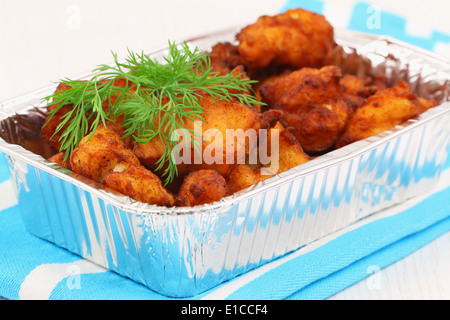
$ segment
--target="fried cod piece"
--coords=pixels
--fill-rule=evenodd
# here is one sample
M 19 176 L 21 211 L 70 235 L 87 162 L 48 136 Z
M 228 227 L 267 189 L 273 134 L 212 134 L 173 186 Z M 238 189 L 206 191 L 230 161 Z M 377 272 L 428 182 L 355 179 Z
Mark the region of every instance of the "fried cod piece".
M 236 133 L 236 137 L 241 137 L 251 128 L 250 132 L 258 132 L 260 125 L 259 113 L 253 108 L 247 106 L 235 101 L 214 100 L 211 96 L 203 95 L 198 99 L 203 108 L 203 112 L 202 116 L 205 121 L 194 121 L 187 119 L 184 123 L 183 127 L 188 130 L 194 130 L 204 138 L 205 140 L 197 139 L 199 146 L 200 144 L 201 157 L 195 149 L 194 143 L 190 143 L 188 147 L 184 149 L 180 157 L 180 162 L 177 166 L 178 170 L 178 176 L 182 178 L 191 172 L 203 169 L 212 169 L 217 171 L 221 174 L 227 174 L 233 165 L 237 163 L 243 162 L 253 146 L 247 140 L 241 139 L 227 139 L 227 133 Z M 164 144 L 156 138 L 151 141 L 143 144 L 137 143 L 133 150 L 136 155 L 143 165 L 158 174 L 155 170 L 158 166 L 157 162 L 163 154 L 164 150 Z M 191 132 L 190 136 L 193 140 L 195 137 Z M 182 138 L 179 143 L 183 143 Z
M 300 144 L 294 135 L 292 127 L 284 128 L 279 121 L 268 131 L 267 139 L 267 145 L 268 155 L 272 161 L 255 169 L 250 164 L 241 164 L 234 167 L 226 177 L 228 187 L 231 194 L 249 187 L 273 176 L 277 174 L 288 170 L 311 160 L 311 157 L 304 152 Z M 276 135 L 271 135 L 274 130 L 278 131 Z M 275 150 L 276 154 L 272 154 L 271 150 Z
M 339 83 L 342 76 L 340 69 L 335 66 L 326 66 L 319 69 L 315 68 L 303 68 L 293 72 L 271 83 L 264 85 L 260 90 L 261 98 L 272 108 L 284 111 L 282 119 L 283 125 L 295 128 L 294 134 L 300 143 L 304 151 L 309 154 L 317 154 L 328 150 L 334 146 L 340 136 L 345 130 L 348 120 L 352 113 L 352 109 L 347 103 L 342 88 Z
M 435 107 L 437 104 L 435 99 L 426 99 L 422 97 L 418 97 L 418 99 L 420 103 L 422 108 L 422 112 L 424 112 L 431 108 Z
M 200 170 L 192 172 L 187 176 L 185 178 L 181 186 L 175 201 L 175 206 L 193 206 L 211 203 L 219 200 L 224 197 L 229 193 L 225 178 L 216 171 L 214 170 L 207 169 L 205 170 Z
M 211 64 L 211 68 L 213 72 L 217 72 L 223 75 L 230 73 L 233 69 L 242 64 L 241 58 L 238 51 L 237 46 L 229 42 L 217 42 L 211 49 L 209 53 L 210 60 Z
M 154 205 L 170 207 L 174 205 L 175 198 L 173 194 L 168 191 L 163 185 L 159 177 L 152 173 L 151 171 L 140 165 L 131 164 L 127 162 L 120 162 L 115 165 L 113 170 L 102 177 L 99 182 L 105 186 L 117 191 L 138 201 Z
M 340 139 L 337 146 L 341 147 L 350 143 L 361 140 L 392 128 L 416 116 L 430 108 L 435 104 L 433 100 L 427 100 L 418 98 L 409 85 L 405 81 L 400 81 L 395 87 L 384 89 L 369 97 L 365 103 L 359 108 L 355 112 L 349 121 L 347 129 Z
M 344 95 L 347 102 L 354 109 L 356 109 L 362 105 L 368 97 L 374 94 L 378 90 L 378 86 L 374 85 L 370 77 L 361 77 L 353 75 L 347 74 L 340 79 L 340 84 L 344 92 Z
M 74 108 L 74 104 L 63 105 L 52 117 L 49 113 L 59 106 L 56 104 L 50 104 L 47 108 L 47 118 L 41 130 L 41 134 L 45 141 L 52 146 L 55 150 L 60 151 L 61 145 L 60 139 L 61 137 L 61 133 L 64 132 L 69 124 L 64 125 L 57 133 L 56 131 L 58 127 L 69 112 Z M 124 118 L 122 113 L 113 118 L 106 121 L 106 125 L 114 130 L 119 136 L 124 138 L 124 142 L 129 146 L 133 145 L 131 136 L 124 137 L 125 129 L 123 128 Z M 117 94 L 103 102 L 103 109 L 106 113 L 110 107 L 110 103 L 114 104 L 119 95 Z M 123 78 L 119 78 L 114 81 L 113 86 L 124 88 L 126 84 L 126 80 Z M 64 83 L 60 83 L 57 87 L 54 93 L 57 93 L 68 89 L 71 87 Z M 90 111 L 86 114 L 89 120 L 88 127 L 89 129 L 93 123 L 93 119 L 89 119 Z M 133 86 L 130 82 L 130 91 L 134 90 Z M 100 85 L 103 83 L 101 80 Z
M 267 168 L 279 168 L 274 174 L 280 173 L 288 170 L 304 163 L 308 162 L 311 158 L 308 154 L 306 154 L 298 140 L 294 134 L 296 128 L 290 127 L 284 128 L 279 121 L 274 127 L 269 130 L 269 136 L 268 150 L 272 149 L 274 144 L 276 144 L 274 150 L 278 150 L 278 156 L 270 154 L 272 161 L 279 161 L 276 163 L 271 163 L 265 166 Z M 279 135 L 278 139 L 270 139 L 272 130 L 279 130 Z
M 41 135 L 46 142 L 57 151 L 60 151 L 61 147 L 61 143 L 60 141 L 61 135 L 68 126 L 68 124 L 64 125 L 57 133 L 57 129 L 65 118 L 67 113 L 71 111 L 74 107 L 73 104 L 63 105 L 53 115 L 49 114 L 56 109 L 60 105 L 56 103 L 52 103 L 47 106 L 47 116 L 44 124 L 41 129 Z M 65 83 L 59 83 L 57 87 L 54 92 L 54 94 L 72 88 Z M 90 127 L 93 121 L 90 121 L 88 125 Z
M 106 126 L 110 128 L 118 134 L 124 142 L 127 147 L 132 148 L 134 144 L 134 141 L 131 135 L 126 135 L 124 125 L 124 114 L 123 113 L 117 114 L 111 116 L 106 122 Z M 136 88 L 133 83 L 129 82 L 123 77 L 115 79 L 112 85 L 113 87 L 122 88 L 128 87 L 128 93 L 131 94 L 135 93 Z M 102 109 L 108 114 L 111 105 L 115 104 L 120 95 L 121 94 L 116 94 L 106 99 L 103 103 Z
M 226 177 L 227 186 L 228 186 L 230 195 L 240 191 L 249 188 L 249 187 L 258 183 L 270 177 L 272 175 L 262 175 L 260 169 L 253 169 L 250 165 L 246 164 L 241 164 L 234 166 Z
M 61 148 L 61 144 L 60 140 L 62 132 L 67 128 L 68 124 L 63 127 L 61 131 L 56 132 L 57 127 L 60 125 L 64 118 L 63 118 L 69 111 L 73 109 L 73 105 L 63 105 L 52 117 L 47 112 L 47 117 L 44 124 L 41 129 L 41 134 L 44 140 L 52 147 L 58 152 Z M 55 108 L 49 108 L 50 111 Z
M 286 69 L 282 71 L 268 76 L 261 79 L 254 85 L 255 96 L 258 101 L 263 101 L 260 91 L 265 85 L 276 82 L 276 81 L 281 79 L 293 71 Z
M 286 12 L 272 16 L 262 16 L 258 18 L 256 22 L 243 28 L 236 36 L 238 43 L 238 51 L 243 63 L 247 68 L 252 69 L 264 68 L 271 65 L 284 66 L 291 66 L 295 68 L 308 67 L 319 67 L 331 63 L 331 59 L 330 54 L 336 45 L 334 38 L 334 32 L 333 28 L 323 15 L 318 14 L 302 9 L 289 9 Z
M 97 181 L 105 175 L 113 170 L 117 163 L 124 162 L 138 166 L 140 163 L 138 159 L 130 149 L 128 149 L 117 133 L 111 129 L 100 125 L 95 132 L 84 137 L 73 151 L 70 157 L 70 166 L 74 172 L 93 180 Z
M 280 120 L 282 117 L 284 113 L 282 110 L 272 109 L 268 109 L 270 110 L 265 111 L 260 114 L 260 119 L 261 129 L 266 129 L 268 130 L 275 126 Z

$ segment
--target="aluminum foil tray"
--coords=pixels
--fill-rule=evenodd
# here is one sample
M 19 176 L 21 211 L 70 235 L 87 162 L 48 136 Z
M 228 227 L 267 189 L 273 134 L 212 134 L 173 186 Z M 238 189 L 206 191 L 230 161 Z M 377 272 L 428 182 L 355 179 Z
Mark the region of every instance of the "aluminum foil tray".
M 42 122 L 42 112 L 34 108 L 42 98 L 55 90 L 52 86 L 0 104 L 0 151 L 6 153 L 17 189 L 18 202 L 27 231 L 146 286 L 162 294 L 174 297 L 186 297 L 195 295 L 345 227 L 431 188 L 437 183 L 450 148 L 450 110 L 449 95 L 450 63 L 426 51 L 386 38 L 346 31 L 336 30 L 336 39 L 349 56 L 356 53 L 369 61 L 375 72 L 381 72 L 393 83 L 401 79 L 410 83 L 419 95 L 433 97 L 439 102 L 439 106 L 386 132 L 331 152 L 215 203 L 191 208 L 164 208 L 136 202 L 127 197 L 112 193 L 93 183 L 45 160 L 46 149 L 39 141 L 39 129 Z M 237 29 L 193 39 L 188 42 L 206 50 L 219 41 L 233 41 Z M 359 72 L 365 68 L 363 63 L 346 62 L 343 66 Z M 152 51 L 153 57 L 162 57 L 166 51 L 162 48 Z

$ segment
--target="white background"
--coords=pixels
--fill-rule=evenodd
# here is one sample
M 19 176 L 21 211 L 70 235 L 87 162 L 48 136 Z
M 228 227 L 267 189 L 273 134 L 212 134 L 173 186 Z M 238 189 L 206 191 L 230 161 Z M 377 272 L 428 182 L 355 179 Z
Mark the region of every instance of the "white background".
M 126 1 L 108 0 L 41 0 L 37 1 L 23 0 L 0 0 L 0 102 L 48 85 L 65 77 L 73 77 L 91 70 L 99 64 L 111 62 L 111 50 L 124 57 L 127 47 L 131 49 L 141 51 L 167 44 L 168 39 L 174 40 L 183 39 L 221 29 L 253 22 L 260 15 L 277 13 L 288 0 L 259 1 L 255 0 L 170 0 L 160 1 L 130 0 Z M 435 29 L 450 33 L 450 0 L 429 0 L 425 2 L 420 0 L 370 1 L 382 8 L 409 18 L 415 30 L 425 34 L 430 30 Z M 356 1 L 352 0 L 330 0 L 332 10 L 349 7 Z M 340 19 L 333 19 L 332 24 L 337 25 Z
M 127 48 L 134 50 L 146 50 L 166 44 L 168 39 L 177 40 L 226 28 L 250 23 L 263 14 L 275 14 L 284 6 L 285 0 L 258 1 L 254 0 L 230 0 L 226 1 L 198 0 L 185 1 L 181 0 L 150 1 L 138 0 L 119 1 L 95 0 L 50 0 L 30 1 L 18 0 L 12 1 L 0 0 L 0 102 L 46 86 L 63 77 L 72 77 L 89 71 L 99 64 L 111 62 L 111 50 L 124 57 Z M 343 299 L 450 299 L 450 232 L 439 239 L 405 259 L 380 272 L 381 286 L 374 290 L 364 281 L 338 294 L 334 298 Z M 415 31 L 425 35 L 434 29 L 450 34 L 450 0 L 400 0 L 394 1 L 374 0 L 370 2 L 384 9 L 408 18 L 411 23 L 409 27 Z M 339 7 L 348 8 L 356 1 L 351 0 L 330 1 L 329 10 Z M 340 18 L 335 18 L 331 23 L 340 24 Z

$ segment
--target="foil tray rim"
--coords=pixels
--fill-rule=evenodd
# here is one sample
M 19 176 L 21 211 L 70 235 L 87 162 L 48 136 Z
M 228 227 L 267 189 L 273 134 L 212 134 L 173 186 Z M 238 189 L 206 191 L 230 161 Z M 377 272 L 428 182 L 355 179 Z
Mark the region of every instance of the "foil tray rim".
M 450 102 L 445 102 L 419 115 L 418 119 L 410 119 L 401 125 L 376 135 L 329 152 L 306 163 L 276 175 L 237 193 L 226 197 L 216 202 L 193 207 L 165 207 L 147 204 L 133 200 L 126 196 L 120 196 L 101 190 L 101 185 L 94 183 L 87 184 L 81 180 L 69 175 L 67 170 L 18 145 L 10 144 L 0 137 L 0 150 L 71 183 L 107 201 L 113 205 L 126 211 L 144 215 L 173 215 L 200 214 L 232 206 L 241 201 L 292 180 L 340 163 L 360 155 L 419 126 L 450 112 Z M 393 44 L 411 50 L 450 68 L 450 61 L 446 61 L 445 57 L 388 36 L 381 36 L 350 30 L 336 29 L 336 42 L 340 42 L 340 37 L 359 37 L 367 43 L 382 42 Z M 42 96 L 44 92 L 54 89 L 57 85 L 50 85 L 20 96 L 10 99 L 0 103 L 0 121 L 16 114 L 9 108 L 29 98 Z M 217 35 L 233 32 L 237 28 L 231 28 L 211 33 L 186 40 L 187 44 L 193 42 Z M 160 46 L 150 50 L 150 55 L 167 50 L 168 46 Z M 74 78 L 79 79 L 92 75 L 94 73 L 84 73 Z

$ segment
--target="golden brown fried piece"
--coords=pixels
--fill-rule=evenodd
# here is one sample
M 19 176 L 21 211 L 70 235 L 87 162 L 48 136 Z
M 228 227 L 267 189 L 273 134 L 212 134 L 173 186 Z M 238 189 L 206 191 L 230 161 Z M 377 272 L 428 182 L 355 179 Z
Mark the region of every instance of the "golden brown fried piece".
M 235 101 L 226 101 L 220 100 L 216 102 L 211 96 L 204 95 L 199 98 L 200 103 L 203 108 L 203 112 L 202 116 L 205 122 L 198 120 L 196 127 L 194 121 L 188 119 L 184 123 L 184 128 L 190 130 L 197 130 L 205 139 L 203 142 L 199 141 L 201 145 L 201 158 L 199 158 L 193 143 L 185 151 L 191 155 L 184 158 L 178 166 L 178 172 L 180 177 L 184 177 L 191 172 L 203 169 L 213 169 L 222 174 L 228 173 L 232 166 L 245 158 L 251 147 L 248 143 L 239 143 L 239 140 L 226 139 L 227 130 L 236 130 L 240 129 L 244 134 L 248 129 L 253 129 L 257 132 L 260 127 L 259 113 L 254 109 Z M 162 142 L 155 139 L 150 142 L 143 144 L 136 144 L 133 150 L 143 165 L 152 170 L 157 167 L 157 162 L 163 154 L 164 150 Z
M 430 99 L 428 100 L 424 98 L 420 97 L 418 97 L 418 99 L 420 103 L 422 108 L 422 112 L 424 112 L 431 108 L 435 107 L 437 105 L 435 99 Z
M 282 110 L 272 109 L 270 109 L 260 114 L 260 121 L 261 129 L 270 129 L 276 125 L 280 120 L 282 117 L 284 113 Z
M 298 106 L 322 104 L 339 99 L 343 99 L 343 91 L 339 83 L 342 76 L 340 69 L 335 66 L 326 66 L 321 68 L 302 68 L 280 77 L 273 81 L 264 85 L 260 90 L 262 99 L 274 108 L 279 108 L 284 107 L 289 109 L 294 109 Z
M 238 79 L 251 80 L 246 71 L 243 65 L 238 65 L 230 71 L 230 74 L 235 77 L 238 77 Z M 231 93 L 236 94 L 240 94 L 244 93 L 248 94 L 252 94 L 249 90 L 245 92 L 242 90 L 233 89 L 229 88 L 228 91 Z M 237 98 L 233 98 L 237 101 L 238 101 Z
M 139 161 L 147 168 L 154 172 L 156 171 L 159 165 L 158 162 L 163 155 L 165 151 L 165 146 L 163 142 L 159 139 L 154 139 L 144 144 L 136 143 L 133 149 L 134 154 L 138 157 Z
M 260 90 L 266 85 L 272 83 L 273 83 L 283 78 L 292 72 L 292 71 L 287 69 L 278 73 L 270 75 L 259 80 L 258 81 L 254 86 L 255 96 L 258 101 L 263 101 Z
M 202 96 L 199 101 L 203 108 L 203 112 L 202 135 L 205 139 L 202 144 L 202 163 L 198 165 L 194 163 L 194 158 L 189 166 L 183 165 L 179 166 L 179 172 L 183 175 L 193 171 L 210 168 L 216 170 L 221 174 L 226 174 L 235 163 L 243 162 L 250 151 L 255 145 L 250 145 L 248 140 L 244 136 L 246 132 L 253 133 L 257 133 L 260 127 L 260 122 L 259 113 L 253 108 L 247 106 L 235 101 L 215 101 L 211 96 Z M 235 133 L 237 138 L 232 139 L 231 134 L 227 137 L 227 133 Z M 191 154 L 195 154 L 194 146 L 192 145 Z M 190 127 L 192 123 L 186 123 L 186 127 Z M 256 144 L 256 138 L 253 142 Z
M 348 104 L 355 109 L 361 106 L 369 96 L 373 95 L 378 89 L 378 86 L 374 85 L 370 77 L 360 77 L 348 74 L 345 74 L 340 80 L 340 84 L 344 92 L 345 98 Z
M 142 166 L 128 163 L 126 162 L 118 162 L 112 171 L 106 174 L 100 179 L 100 183 L 138 201 L 151 204 L 170 207 L 174 205 L 174 195 L 164 188 L 159 178 L 149 170 Z
M 61 145 L 60 139 L 61 137 L 61 133 L 66 129 L 68 125 L 64 126 L 60 132 L 56 133 L 57 128 L 63 120 L 63 118 L 67 113 L 73 109 L 73 104 L 63 106 L 51 117 L 50 112 L 54 110 L 58 107 L 58 104 L 51 104 L 47 106 L 47 117 L 44 124 L 41 129 L 41 134 L 44 140 L 57 151 L 60 151 Z M 55 90 L 54 93 L 58 93 L 59 92 L 70 88 L 66 83 L 60 83 Z
M 114 169 L 117 163 L 122 162 L 126 162 L 135 165 L 140 165 L 138 158 L 134 155 L 132 151 L 126 147 L 124 143 L 117 134 L 111 129 L 100 125 L 95 132 L 84 137 L 79 144 L 73 151 L 70 158 L 70 166 L 74 172 L 91 179 L 97 181 L 106 174 Z
M 352 112 L 351 108 L 347 103 L 342 88 L 339 83 L 342 76 L 340 69 L 335 66 L 327 66 L 319 69 L 311 68 L 303 68 L 293 72 L 271 83 L 266 84 L 260 89 L 261 97 L 270 107 L 283 110 L 284 114 L 281 120 L 286 127 L 290 126 L 296 129 L 294 133 L 306 153 L 315 154 L 328 150 L 334 146 L 339 136 L 344 132 L 348 120 Z
M 338 148 L 356 141 L 361 140 L 392 128 L 418 115 L 432 106 L 435 102 L 419 99 L 406 82 L 400 81 L 395 87 L 386 89 L 378 92 L 367 99 L 366 103 L 356 110 L 351 119 L 345 132 L 339 140 Z
M 193 206 L 211 203 L 219 200 L 228 195 L 228 188 L 224 177 L 214 170 L 201 170 L 192 172 L 187 176 L 185 178 L 181 186 L 175 201 L 175 206 Z
M 283 172 L 302 164 L 307 162 L 311 159 L 310 156 L 305 153 L 301 145 L 298 140 L 294 135 L 295 129 L 292 127 L 285 128 L 278 122 L 274 127 L 269 130 L 269 138 L 271 137 L 271 130 L 279 130 L 279 137 L 278 141 L 273 139 L 269 139 L 268 149 L 271 150 L 273 146 L 271 145 L 276 144 L 275 150 L 278 150 L 279 156 L 277 157 L 272 154 L 271 153 L 272 161 L 278 161 L 278 164 L 274 164 L 272 163 L 265 167 L 279 168 L 274 174 Z
M 242 63 L 237 47 L 229 42 L 219 42 L 211 48 L 209 55 L 211 63 L 211 67 L 213 72 L 217 72 L 223 75 L 230 73 L 233 69 L 242 64 Z
M 226 177 L 228 186 L 231 194 L 249 187 L 274 175 L 285 171 L 307 162 L 311 159 L 303 150 L 300 144 L 293 133 L 293 128 L 284 128 L 278 121 L 268 132 L 268 145 L 267 149 L 271 162 L 254 170 L 250 164 L 243 164 L 235 166 Z M 273 136 L 271 132 L 277 130 L 277 135 Z M 276 150 L 274 155 L 271 150 Z M 275 145 L 274 149 L 271 148 Z
M 56 132 L 57 127 L 61 124 L 65 115 L 72 110 L 74 106 L 71 104 L 62 106 L 51 118 L 49 112 L 55 109 L 58 105 L 56 104 L 50 104 L 47 109 L 47 113 L 48 115 L 45 123 L 41 130 L 41 134 L 45 141 L 51 145 L 55 150 L 59 151 L 61 147 L 61 143 L 60 140 L 62 132 L 67 128 L 68 124 L 65 125 L 60 131 Z M 106 121 L 106 125 L 115 131 L 120 137 L 124 137 L 123 121 L 124 123 L 123 113 L 110 121 Z M 115 95 L 103 103 L 103 109 L 107 112 L 111 103 L 113 104 L 119 95 Z M 120 78 L 114 81 L 114 86 L 121 87 L 125 87 L 126 81 L 124 78 Z M 69 89 L 71 87 L 64 83 L 60 83 L 54 93 Z M 132 137 L 127 137 L 123 140 L 128 146 L 132 145 Z M 93 119 L 90 119 L 88 127 L 92 126 Z M 89 116 L 90 112 L 86 115 Z
M 70 86 L 65 83 L 59 83 L 54 92 L 54 94 L 71 88 Z M 59 104 L 54 103 L 47 106 L 47 111 L 51 111 L 55 109 Z M 82 80 L 81 82 L 83 82 Z
M 133 138 L 130 136 L 125 137 L 124 120 L 124 113 L 117 115 L 106 122 L 106 126 L 110 128 L 116 132 L 124 141 L 125 145 L 131 148 L 134 144 Z M 132 82 L 128 82 L 125 78 L 122 77 L 115 80 L 113 84 L 114 87 L 124 88 L 128 85 L 130 94 L 135 91 L 135 87 Z M 103 102 L 103 110 L 108 113 L 110 106 L 114 104 L 117 100 L 120 94 L 116 94 Z
M 272 16 L 262 16 L 253 24 L 249 25 L 244 28 L 237 34 L 236 38 L 239 42 L 238 46 L 238 50 L 244 65 L 250 69 L 263 68 L 271 65 L 284 66 L 290 66 L 295 68 L 308 67 L 319 67 L 331 63 L 331 59 L 330 54 L 335 46 L 333 27 L 323 16 L 303 9 L 290 9 L 284 13 Z
M 246 164 L 235 165 L 226 177 L 227 185 L 229 189 L 229 193 L 233 194 L 239 191 L 243 190 L 264 180 L 272 175 L 261 175 L 260 169 L 253 169 L 250 165 Z
M 57 151 L 59 151 L 61 147 L 61 141 L 60 143 L 61 134 L 67 127 L 68 125 L 64 126 L 62 131 L 56 132 L 57 128 L 63 120 L 63 116 L 73 108 L 73 105 L 63 105 L 51 118 L 48 114 L 44 126 L 42 126 L 41 133 L 43 139 Z
M 60 131 L 56 132 L 57 127 L 60 125 L 63 120 L 65 115 L 73 109 L 73 104 L 64 105 L 57 111 L 51 117 L 50 112 L 56 109 L 60 105 L 55 103 L 47 106 L 47 117 L 45 122 L 41 129 L 41 134 L 44 140 L 57 151 L 60 151 L 61 145 L 60 139 L 63 131 L 67 128 L 68 124 L 65 125 Z M 64 83 L 60 83 L 57 87 L 54 92 L 55 94 L 62 91 L 66 90 L 71 87 Z M 89 124 L 89 127 L 92 123 L 92 120 Z

